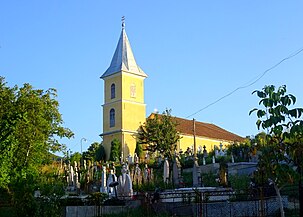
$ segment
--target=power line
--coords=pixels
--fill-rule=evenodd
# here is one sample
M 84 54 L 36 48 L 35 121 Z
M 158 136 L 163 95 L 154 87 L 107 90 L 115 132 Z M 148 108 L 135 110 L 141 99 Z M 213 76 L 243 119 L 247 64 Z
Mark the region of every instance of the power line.
M 188 116 L 185 118 L 188 118 L 197 114 L 222 100 L 233 94 L 237 91 L 241 89 L 244 89 L 251 86 L 257 82 L 269 72 L 281 64 L 285 61 L 290 59 L 296 56 L 303 51 L 303 48 L 301 48 L 299 49 L 288 56 L 284 58 L 260 74 L 259 74 L 257 78 L 249 81 L 241 86 L 238 87 L 232 91 L 223 96 L 219 98 L 218 99 L 202 108 Z

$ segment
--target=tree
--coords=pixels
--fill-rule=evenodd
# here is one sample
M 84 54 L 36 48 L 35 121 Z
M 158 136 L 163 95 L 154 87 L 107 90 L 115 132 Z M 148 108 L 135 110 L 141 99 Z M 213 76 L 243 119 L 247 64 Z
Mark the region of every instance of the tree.
M 106 152 L 104 147 L 101 143 L 96 151 L 95 156 L 95 160 L 98 161 L 105 161 L 106 159 Z
M 111 146 L 110 159 L 111 161 L 115 161 L 119 160 L 119 159 L 121 156 L 121 142 L 117 139 L 116 138 L 111 142 Z
M 86 152 L 83 153 L 83 157 L 92 161 L 98 161 L 105 160 L 106 158 L 105 150 L 103 145 L 97 142 L 95 142 L 91 144 Z
M 57 95 L 55 89 L 49 89 L 45 91 L 40 89 L 35 89 L 29 84 L 25 84 L 20 88 L 16 86 L 11 88 L 7 86 L 3 77 L 0 77 L 0 166 L 0 188 L 9 188 L 9 185 L 24 180 L 31 180 L 28 178 L 37 176 L 40 168 L 44 161 L 49 156 L 49 152 L 59 151 L 64 149 L 65 145 L 60 143 L 59 138 L 65 137 L 69 138 L 74 135 L 69 129 L 62 126 L 63 122 L 61 115 L 58 110 L 59 104 L 56 99 Z
M 178 132 L 176 127 L 178 123 L 172 118 L 170 110 L 167 110 L 161 114 L 163 115 L 156 114 L 152 114 L 152 116 L 148 118 L 144 124 L 139 127 L 138 134 L 138 143 L 143 145 L 144 149 L 149 151 L 154 152 L 158 151 L 160 153 L 165 157 L 172 159 L 173 156 L 176 149 L 177 142 L 180 138 L 179 132 Z
M 139 159 L 143 157 L 143 149 L 142 145 L 138 143 L 138 142 L 137 140 L 136 145 L 135 152 L 137 155 Z
M 10 174 L 12 167 L 12 160 L 14 152 L 17 147 L 17 142 L 13 135 L 17 127 L 17 122 L 23 118 L 16 112 L 14 108 L 15 96 L 16 87 L 11 88 L 7 87 L 3 77 L 0 77 L 0 136 L 0 188 L 6 188 L 9 183 L 10 183 L 11 179 Z
M 252 147 L 251 143 L 249 139 L 245 139 L 245 141 L 238 143 L 232 144 L 227 147 L 227 154 L 229 155 L 233 155 L 234 159 L 238 162 L 248 161 L 250 156 L 250 154 L 252 151 Z
M 263 109 L 256 108 L 250 111 L 250 114 L 256 112 L 258 119 L 256 123 L 258 129 L 262 128 L 267 131 L 265 145 L 259 145 L 259 149 L 263 152 L 262 153 L 259 163 L 259 170 L 265 177 L 270 179 L 274 187 L 279 198 L 281 215 L 284 216 L 283 206 L 280 193 L 280 189 L 288 182 L 292 182 L 295 176 L 295 172 L 292 167 L 296 165 L 301 178 L 302 159 L 302 150 L 303 120 L 300 120 L 303 110 L 302 108 L 288 108 L 296 103 L 296 97 L 291 94 L 286 94 L 286 85 L 280 87 L 276 90 L 273 85 L 265 86 L 261 91 L 260 91 L 253 91 L 261 100 L 259 101 L 259 105 L 264 105 Z M 299 180 L 300 204 L 300 213 L 303 214 L 302 192 L 301 179 Z
M 76 163 L 80 162 L 80 161 L 82 157 L 81 153 L 77 152 L 76 152 L 72 154 L 70 158 L 70 161 L 73 166 L 74 161 L 78 162 Z

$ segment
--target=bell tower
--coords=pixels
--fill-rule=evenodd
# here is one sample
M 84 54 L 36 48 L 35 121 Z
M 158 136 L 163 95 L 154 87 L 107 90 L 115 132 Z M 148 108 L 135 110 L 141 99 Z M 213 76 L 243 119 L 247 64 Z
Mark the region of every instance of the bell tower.
M 137 64 L 134 57 L 125 29 L 124 19 L 122 19 L 122 30 L 116 49 L 109 67 L 100 78 L 104 80 L 104 93 L 103 116 L 103 133 L 99 136 L 103 137 L 103 143 L 105 148 L 107 159 L 109 159 L 111 147 L 111 143 L 114 139 L 118 139 L 121 142 L 123 159 L 125 159 L 130 153 L 133 157 L 136 145 L 136 136 L 139 126 L 145 122 L 146 118 L 146 106 L 144 102 L 144 80 L 147 76 Z

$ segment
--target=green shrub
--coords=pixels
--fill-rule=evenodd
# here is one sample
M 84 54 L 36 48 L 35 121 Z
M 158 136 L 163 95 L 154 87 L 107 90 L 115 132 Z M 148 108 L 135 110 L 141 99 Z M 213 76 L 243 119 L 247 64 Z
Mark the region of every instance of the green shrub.
M 205 187 L 218 187 L 219 185 L 220 184 L 216 181 L 217 180 L 215 179 L 219 177 L 215 174 L 211 172 L 210 173 L 204 174 L 202 174 L 202 181 Z
M 249 189 L 250 178 L 246 175 L 233 175 L 228 177 L 229 179 L 230 184 L 234 191 L 235 189 L 236 193 L 247 193 Z

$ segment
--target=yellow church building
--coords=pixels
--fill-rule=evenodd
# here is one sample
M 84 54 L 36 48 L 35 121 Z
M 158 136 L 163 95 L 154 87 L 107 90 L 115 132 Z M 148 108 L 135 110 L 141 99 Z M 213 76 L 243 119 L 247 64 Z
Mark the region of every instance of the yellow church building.
M 125 30 L 124 23 L 122 23 L 122 29 L 120 37 L 110 65 L 100 78 L 104 80 L 104 93 L 103 116 L 103 133 L 99 135 L 103 138 L 103 143 L 106 153 L 108 159 L 110 155 L 111 143 L 114 139 L 118 139 L 122 146 L 122 155 L 123 159 L 129 155 L 134 156 L 136 144 L 136 136 L 139 126 L 146 121 L 146 105 L 144 102 L 144 81 L 147 76 L 141 68 L 137 64 L 135 59 Z M 208 151 L 213 149 L 214 146 L 233 144 L 235 142 L 239 142 L 244 140 L 243 138 L 227 131 L 215 125 L 195 121 L 196 131 L 196 146 L 201 147 L 205 146 Z M 180 140 L 177 145 L 178 149 L 185 151 L 188 147 L 192 147 L 194 143 L 193 139 L 192 120 L 188 120 L 176 117 L 176 120 L 179 124 L 177 128 L 182 138 Z

